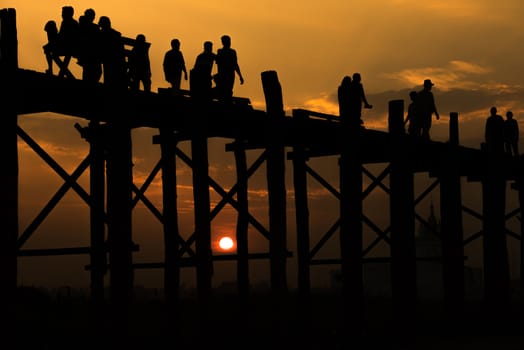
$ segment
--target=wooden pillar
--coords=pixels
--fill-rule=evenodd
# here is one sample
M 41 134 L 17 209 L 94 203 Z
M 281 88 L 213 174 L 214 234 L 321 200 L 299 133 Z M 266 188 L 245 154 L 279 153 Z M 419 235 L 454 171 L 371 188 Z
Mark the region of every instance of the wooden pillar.
M 128 330 L 128 314 L 132 298 L 134 279 L 132 261 L 132 186 L 133 182 L 132 169 L 132 152 L 131 129 L 126 120 L 126 114 L 118 108 L 123 108 L 121 97 L 116 93 L 111 100 L 111 119 L 107 125 L 107 158 L 106 162 L 108 231 L 108 241 L 110 276 L 110 297 L 113 326 L 113 336 L 114 346 L 117 347 L 121 339 L 127 340 Z
M 519 206 L 520 218 L 520 233 L 521 237 L 520 244 L 520 270 L 519 274 L 520 280 L 520 298 L 521 310 L 524 311 L 524 158 L 521 154 L 519 156 L 516 167 L 517 176 L 515 184 L 513 188 L 518 191 Z
M 164 239 L 164 292 L 169 310 L 168 319 L 171 319 L 179 298 L 180 278 L 179 236 L 177 198 L 176 154 L 176 149 L 178 140 L 173 130 L 168 127 L 162 127 L 159 129 L 160 137 L 161 163 L 162 173 L 162 190 L 163 210 L 162 214 Z
M 403 120 L 404 110 L 403 100 L 394 100 L 389 102 L 389 130 L 391 137 L 391 147 L 390 198 L 391 244 L 391 267 L 393 310 L 395 321 L 395 326 L 399 328 L 397 335 L 401 336 L 412 332 L 415 320 L 416 292 L 417 288 L 416 277 L 416 254 L 414 234 L 414 180 L 413 171 L 411 167 L 409 149 L 404 132 Z
M 360 337 L 364 329 L 364 292 L 362 264 L 363 234 L 362 218 L 363 214 L 362 193 L 363 182 L 362 173 L 361 144 L 362 130 L 357 117 L 349 116 L 349 119 L 343 118 L 339 136 L 341 151 L 340 166 L 340 240 L 342 279 L 343 307 L 344 332 L 348 336 L 344 345 L 349 347 L 359 340 L 354 337 Z
M 249 276 L 248 245 L 248 225 L 249 221 L 248 198 L 248 181 L 246 151 L 241 142 L 236 142 L 234 152 L 236 167 L 237 182 L 238 186 L 237 194 L 238 212 L 236 230 L 237 254 L 238 258 L 237 263 L 237 276 L 238 290 L 241 300 L 246 301 L 249 294 Z
M 203 309 L 205 309 L 211 294 L 213 268 L 212 261 L 211 238 L 210 207 L 210 200 L 208 175 L 208 145 L 206 123 L 207 116 L 203 110 L 201 115 L 196 115 L 199 123 L 193 127 L 193 135 L 191 141 L 191 147 L 193 171 L 194 218 L 196 239 L 197 281 L 197 290 L 199 301 Z
M 0 175 L 0 196 L 5 204 L 0 212 L 0 222 L 2 222 L 2 229 L 0 233 L 0 288 L 3 294 L 1 304 L 3 325 L 5 325 L 5 335 L 0 341 L 4 348 L 12 347 L 16 340 L 14 329 L 15 317 L 14 301 L 16 296 L 17 282 L 17 246 L 19 213 L 18 208 L 18 191 L 19 183 L 18 150 L 17 141 L 16 76 L 18 68 L 18 57 L 16 15 L 15 9 L 1 9 L 0 15 L 0 97 L 2 101 L 0 105 L 0 117 L 2 121 L 2 137 L 0 137 L 0 147 L 3 169 Z
M 464 296 L 464 254 L 461 193 L 460 170 L 460 162 L 458 154 L 459 139 L 458 132 L 458 113 L 452 112 L 450 115 L 450 139 L 447 145 L 447 151 L 441 155 L 440 172 L 440 198 L 442 245 L 442 261 L 443 285 L 445 308 L 449 321 L 458 321 L 463 310 Z
M 88 128 L 88 141 L 90 145 L 90 235 L 91 251 L 90 255 L 91 275 L 91 297 L 96 306 L 103 304 L 104 299 L 104 277 L 106 272 L 107 260 L 106 255 L 105 230 L 105 149 L 104 130 L 98 121 L 90 121 Z
M 505 216 L 506 186 L 505 173 L 506 165 L 503 150 L 486 144 L 485 161 L 485 173 L 482 180 L 483 220 L 484 297 L 488 311 L 496 315 L 504 315 L 509 304 L 510 292 L 510 279 L 505 227 Z
M 299 294 L 303 299 L 308 300 L 311 292 L 310 269 L 310 235 L 309 218 L 308 199 L 307 176 L 306 165 L 307 157 L 305 153 L 305 149 L 304 142 L 300 142 L 293 146 L 293 179 L 295 199 L 296 228 L 297 242 L 298 285 L 298 290 Z M 297 123 L 304 122 L 307 116 L 303 116 L 303 112 L 296 110 L 292 114 Z
M 261 74 L 268 119 L 266 127 L 267 145 L 267 159 L 266 163 L 269 204 L 269 222 L 271 238 L 270 241 L 270 278 L 272 291 L 277 294 L 281 294 L 287 292 L 286 260 L 287 253 L 286 230 L 286 201 L 285 168 L 284 137 L 282 127 L 282 123 L 284 116 L 282 92 L 276 71 L 266 71 Z

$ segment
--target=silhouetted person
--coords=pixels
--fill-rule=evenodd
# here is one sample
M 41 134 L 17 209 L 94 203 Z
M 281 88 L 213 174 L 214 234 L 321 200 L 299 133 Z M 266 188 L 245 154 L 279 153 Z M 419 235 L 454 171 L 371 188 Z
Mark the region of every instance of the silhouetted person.
M 224 100 L 229 100 L 233 95 L 233 88 L 235 80 L 235 73 L 239 75 L 240 84 L 244 84 L 244 81 L 238 62 L 237 54 L 235 50 L 231 48 L 231 38 L 227 35 L 223 35 L 221 38 L 222 48 L 218 49 L 216 57 L 217 69 L 217 73 L 215 77 L 215 81 L 219 97 Z
M 350 103 L 352 91 L 352 81 L 350 76 L 344 76 L 338 88 L 337 93 L 338 95 L 339 113 L 340 118 L 344 121 L 348 121 L 350 117 Z
M 149 46 L 144 35 L 139 33 L 136 37 L 135 45 L 131 51 L 129 58 L 129 71 L 131 83 L 131 89 L 138 90 L 141 82 L 145 92 L 151 92 L 151 71 L 149 55 Z
M 429 133 L 432 123 L 432 115 L 435 114 L 437 120 L 439 120 L 439 114 L 436 107 L 434 96 L 431 90 L 434 85 L 430 79 L 426 79 L 423 84 L 423 88 L 418 94 L 417 104 L 418 108 L 418 115 L 420 119 L 421 134 L 422 138 L 429 140 L 430 138 Z
M 84 81 L 95 82 L 95 83 L 99 81 L 102 75 L 102 65 L 100 49 L 99 47 L 100 43 L 100 27 L 94 22 L 96 14 L 92 8 L 84 10 L 84 15 L 79 18 L 80 37 L 78 54 L 79 52 L 78 63 L 82 68 L 82 78 Z
M 513 118 L 513 114 L 510 110 L 506 114 L 506 119 L 504 122 L 504 135 L 505 149 L 507 154 L 515 156 L 519 155 L 518 143 L 519 139 L 519 129 L 518 122 Z
M 194 66 L 190 73 L 190 88 L 192 96 L 203 98 L 210 98 L 212 89 L 212 72 L 216 57 L 216 55 L 213 51 L 213 45 L 211 41 L 205 41 L 203 45 L 203 51 L 196 58 Z
M 411 101 L 408 106 L 407 116 L 405 122 L 408 123 L 408 134 L 416 136 L 421 136 L 421 132 L 420 117 L 417 111 L 417 99 L 418 95 L 416 91 L 410 91 L 409 96 Z
M 113 88 L 123 89 L 127 87 L 128 82 L 127 81 L 126 62 L 124 45 L 122 39 L 121 33 L 112 28 L 110 18 L 106 16 L 101 16 L 99 20 L 100 32 L 100 49 L 103 68 L 104 84 L 108 85 Z
M 369 104 L 366 97 L 363 85 L 361 82 L 361 75 L 358 73 L 354 73 L 352 77 L 351 88 L 352 91 L 350 95 L 351 96 L 349 104 L 350 111 L 349 111 L 351 118 L 358 119 L 360 124 L 363 124 L 362 118 L 362 107 L 369 109 L 373 106 Z
M 504 120 L 502 116 L 498 115 L 496 107 L 491 107 L 490 112 L 490 116 L 487 118 L 485 128 L 485 141 L 488 152 L 496 155 L 500 155 L 504 154 Z
M 58 28 L 56 22 L 51 20 L 45 24 L 44 29 L 46 32 L 48 41 L 43 47 L 47 63 L 48 69 L 47 67 L 46 73 L 52 75 L 53 73 L 53 55 L 57 52 L 58 44 Z
M 74 8 L 71 6 L 62 6 L 62 21 L 59 29 L 58 36 L 58 42 L 56 55 L 60 56 L 64 56 L 64 67 L 67 67 L 72 57 L 78 57 L 79 26 L 79 22 L 74 18 Z
M 184 80 L 188 80 L 188 76 L 185 62 L 184 57 L 180 49 L 180 41 L 177 39 L 171 39 L 171 49 L 165 53 L 163 64 L 163 68 L 164 72 L 165 80 L 170 83 L 174 91 L 177 92 L 180 90 L 181 85 L 182 73 L 184 74 Z

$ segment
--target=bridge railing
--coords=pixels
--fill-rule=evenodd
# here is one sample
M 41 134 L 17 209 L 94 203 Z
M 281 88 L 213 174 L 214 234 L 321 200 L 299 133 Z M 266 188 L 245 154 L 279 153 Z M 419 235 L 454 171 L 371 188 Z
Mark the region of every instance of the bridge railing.
M 331 122 L 340 122 L 340 117 L 336 115 L 333 115 L 314 111 L 303 109 L 293 109 L 292 112 L 293 117 L 299 119 L 316 119 L 325 120 Z

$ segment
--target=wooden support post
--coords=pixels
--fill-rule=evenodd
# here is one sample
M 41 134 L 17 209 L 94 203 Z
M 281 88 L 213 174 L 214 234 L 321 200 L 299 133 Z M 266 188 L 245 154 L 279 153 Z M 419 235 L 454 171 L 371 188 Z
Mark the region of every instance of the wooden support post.
M 361 146 L 362 130 L 357 117 L 349 116 L 349 119 L 343 119 L 338 137 L 341 149 L 340 165 L 340 240 L 342 279 L 344 333 L 348 336 L 344 345 L 348 347 L 358 340 L 353 337 L 360 337 L 364 329 L 364 294 L 362 257 L 363 251 L 363 228 L 362 224 L 363 214 L 362 194 L 363 180 L 362 173 Z
M 0 137 L 0 146 L 3 169 L 0 176 L 0 196 L 5 204 L 0 212 L 0 222 L 2 222 L 2 229 L 0 233 L 0 288 L 3 294 L 0 304 L 3 311 L 1 318 L 5 333 L 0 342 L 0 347 L 7 348 L 12 347 L 16 342 L 16 334 L 14 330 L 15 316 L 15 302 L 17 286 L 17 246 L 19 213 L 18 208 L 18 176 L 19 172 L 18 159 L 17 133 L 16 78 L 18 67 L 18 57 L 16 15 L 15 9 L 1 9 L 0 15 L 0 97 L 2 101 L 0 105 L 0 117 L 2 121 L 2 137 Z
M 176 154 L 177 138 L 173 130 L 168 127 L 162 127 L 159 129 L 160 137 L 160 141 L 162 177 L 162 189 L 163 209 L 162 214 L 164 238 L 164 291 L 167 305 L 169 310 L 168 320 L 172 319 L 172 313 L 176 312 L 179 297 L 180 279 L 179 233 L 178 220 L 177 197 Z
M 105 148 L 104 131 L 98 121 L 90 121 L 88 128 L 88 141 L 90 145 L 90 216 L 91 246 L 90 261 L 91 259 L 91 297 L 97 308 L 103 304 L 104 298 L 104 279 L 107 264 L 105 236 Z
M 524 311 L 524 158 L 521 154 L 519 156 L 516 168 L 517 173 L 516 182 L 514 188 L 518 191 L 520 222 L 520 237 L 521 235 L 520 244 L 520 271 L 519 275 L 520 279 L 520 298 L 521 310 Z
M 282 92 L 276 71 L 266 71 L 261 74 L 264 94 L 266 101 L 266 106 L 268 119 L 266 127 L 267 143 L 267 177 L 269 204 L 269 222 L 271 238 L 270 241 L 270 257 L 271 289 L 277 294 L 287 293 L 286 261 L 287 253 L 286 230 L 286 202 L 285 169 L 284 137 L 282 127 L 282 121 L 284 116 Z
M 115 118 L 107 126 L 108 133 L 107 142 L 107 212 L 109 221 L 108 226 L 108 241 L 110 276 L 110 298 L 114 327 L 113 334 L 115 343 L 119 338 L 127 339 L 128 325 L 128 314 L 130 305 L 132 301 L 133 283 L 132 250 L 133 246 L 132 237 L 132 185 L 133 181 L 132 170 L 132 154 L 131 131 L 125 120 L 125 114 L 118 110 L 118 106 L 123 106 L 117 98 L 114 103 Z
M 447 145 L 447 151 L 441 155 L 440 170 L 440 199 L 442 243 L 442 266 L 444 299 L 445 307 L 449 322 L 460 322 L 460 316 L 462 315 L 464 299 L 464 251 L 462 217 L 461 185 L 460 178 L 460 161 L 458 157 L 458 148 L 459 144 L 458 131 L 458 113 L 452 112 L 450 115 L 450 139 Z
M 393 311 L 400 337 L 414 329 L 417 284 L 416 273 L 416 254 L 414 234 L 414 178 L 410 160 L 409 149 L 405 135 L 403 123 L 404 107 L 403 100 L 394 100 L 389 102 L 389 129 L 391 136 L 391 149 L 392 153 L 390 179 L 391 259 L 392 294 L 393 302 Z
M 195 243 L 196 247 L 197 291 L 200 304 L 203 310 L 207 309 L 207 304 L 211 295 L 213 269 L 212 260 L 211 237 L 210 206 L 208 163 L 207 115 L 203 109 L 197 117 L 198 123 L 194 123 L 193 130 L 194 133 L 191 140 L 191 149 L 193 169 L 194 218 L 196 239 Z
M 248 181 L 246 151 L 241 142 L 237 141 L 235 145 L 234 152 L 236 167 L 237 182 L 238 186 L 237 195 L 238 211 L 236 231 L 237 253 L 238 257 L 237 264 L 237 275 L 238 291 L 242 301 L 246 301 L 249 294 L 249 286 L 248 233 L 249 214 L 248 205 Z
M 505 227 L 506 189 L 505 171 L 506 167 L 505 161 L 508 160 L 504 156 L 502 147 L 498 148 L 487 145 L 485 154 L 486 158 L 484 175 L 482 179 L 483 221 L 484 297 L 489 312 L 493 313 L 493 316 L 502 316 L 508 311 L 507 308 L 509 304 L 510 292 L 510 279 Z
M 311 292 L 310 269 L 310 238 L 309 217 L 308 200 L 307 177 L 306 164 L 307 158 L 305 152 L 304 141 L 293 146 L 293 178 L 295 198 L 296 229 L 297 241 L 298 286 L 298 292 L 302 299 L 308 302 Z M 307 117 L 303 115 L 303 111 L 295 110 L 292 117 L 298 122 L 304 122 Z

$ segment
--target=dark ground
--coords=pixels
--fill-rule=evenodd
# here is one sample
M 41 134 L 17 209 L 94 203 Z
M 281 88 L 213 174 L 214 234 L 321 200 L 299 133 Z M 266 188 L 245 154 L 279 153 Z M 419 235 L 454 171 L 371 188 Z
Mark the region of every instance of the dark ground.
M 105 309 L 103 318 L 95 318 L 95 309 L 85 296 L 56 296 L 40 289 L 22 288 L 19 293 L 16 309 L 17 349 L 64 349 L 73 350 L 96 349 L 202 349 L 273 349 L 285 347 L 295 349 L 422 349 L 426 350 L 447 349 L 524 349 L 524 314 L 519 305 L 511 306 L 504 315 L 487 315 L 481 302 L 469 302 L 461 319 L 447 320 L 442 317 L 442 305 L 438 302 L 418 302 L 416 319 L 410 325 L 409 320 L 393 320 L 390 301 L 386 299 L 368 299 L 365 306 L 366 318 L 363 335 L 348 339 L 341 325 L 341 303 L 338 296 L 333 294 L 314 294 L 311 303 L 311 316 L 308 323 L 306 313 L 300 311 L 294 295 L 278 303 L 265 294 L 251 296 L 248 302 L 241 304 L 235 295 L 215 296 L 210 303 L 207 314 L 207 323 L 197 316 L 203 313 L 193 297 L 184 297 L 179 304 L 178 319 L 169 321 L 166 304 L 158 297 L 150 297 L 135 301 L 130 308 L 129 315 L 119 322 L 128 324 L 126 329 L 119 334 L 109 320 L 109 311 Z M 350 343 L 344 346 L 343 341 Z

